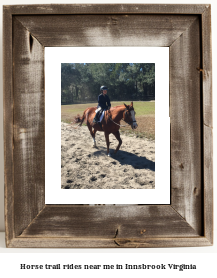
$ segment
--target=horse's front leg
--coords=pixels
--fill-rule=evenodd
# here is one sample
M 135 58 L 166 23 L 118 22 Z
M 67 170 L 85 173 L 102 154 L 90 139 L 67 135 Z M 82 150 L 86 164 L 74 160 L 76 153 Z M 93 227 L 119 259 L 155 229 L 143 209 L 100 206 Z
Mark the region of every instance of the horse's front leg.
M 113 133 L 113 134 L 119 142 L 119 143 L 115 151 L 116 154 L 119 149 L 122 143 L 122 139 L 120 138 L 120 134 L 118 130 L 117 132 Z
M 105 136 L 107 147 L 107 155 L 110 156 L 109 147 L 110 142 L 109 141 L 109 133 L 105 132 Z

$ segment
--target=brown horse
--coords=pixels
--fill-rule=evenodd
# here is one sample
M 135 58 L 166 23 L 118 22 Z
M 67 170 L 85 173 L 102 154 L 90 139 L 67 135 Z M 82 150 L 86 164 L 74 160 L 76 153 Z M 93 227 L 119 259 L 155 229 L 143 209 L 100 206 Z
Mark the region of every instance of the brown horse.
M 79 125 L 80 127 L 85 119 L 91 135 L 93 139 L 94 145 L 92 146 L 96 147 L 95 135 L 97 131 L 100 131 L 105 133 L 105 137 L 107 146 L 107 155 L 110 156 L 109 147 L 109 134 L 112 133 L 116 138 L 119 142 L 119 143 L 115 151 L 115 153 L 118 151 L 122 143 L 122 140 L 121 140 L 119 131 L 120 127 L 120 122 L 122 119 L 131 126 L 132 129 L 136 129 L 138 125 L 137 124 L 135 118 L 135 112 L 133 107 L 133 103 L 132 101 L 130 106 L 125 104 L 120 106 L 113 107 L 109 110 L 104 112 L 104 116 L 101 122 L 101 124 L 97 123 L 93 123 L 93 119 L 94 119 L 96 112 L 95 114 L 96 107 L 87 108 L 84 112 L 82 117 L 76 117 L 76 122 L 80 122 Z

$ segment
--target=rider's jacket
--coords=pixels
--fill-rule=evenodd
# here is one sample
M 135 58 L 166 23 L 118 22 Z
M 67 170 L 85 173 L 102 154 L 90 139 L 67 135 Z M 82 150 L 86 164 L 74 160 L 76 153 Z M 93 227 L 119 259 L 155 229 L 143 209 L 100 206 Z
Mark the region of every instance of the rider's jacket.
M 111 106 L 109 97 L 106 95 L 100 94 L 98 97 L 98 106 L 97 108 L 101 107 L 103 110 L 108 110 Z

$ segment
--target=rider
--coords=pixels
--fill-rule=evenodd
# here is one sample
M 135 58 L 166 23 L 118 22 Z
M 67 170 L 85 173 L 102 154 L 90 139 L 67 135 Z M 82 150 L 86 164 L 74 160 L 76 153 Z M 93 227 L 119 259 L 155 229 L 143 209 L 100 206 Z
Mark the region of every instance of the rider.
M 107 87 L 105 86 L 101 86 L 100 89 L 101 93 L 98 97 L 98 101 L 97 112 L 93 120 L 94 123 L 97 123 L 99 121 L 99 117 L 100 111 L 107 110 L 109 110 L 111 106 L 109 96 L 108 98 L 107 91 Z

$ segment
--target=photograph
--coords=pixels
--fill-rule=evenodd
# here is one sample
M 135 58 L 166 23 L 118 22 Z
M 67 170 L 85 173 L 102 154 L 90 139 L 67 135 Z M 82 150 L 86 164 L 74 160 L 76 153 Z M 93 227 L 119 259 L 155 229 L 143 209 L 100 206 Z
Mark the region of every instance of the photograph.
M 45 163 L 45 204 L 170 204 L 170 124 L 169 101 L 169 47 L 164 47 L 45 47 L 45 54 Z M 162 174 L 165 178 L 162 184 Z M 68 191 L 63 189 L 73 189 Z
M 155 189 L 155 63 L 61 63 L 61 189 Z

